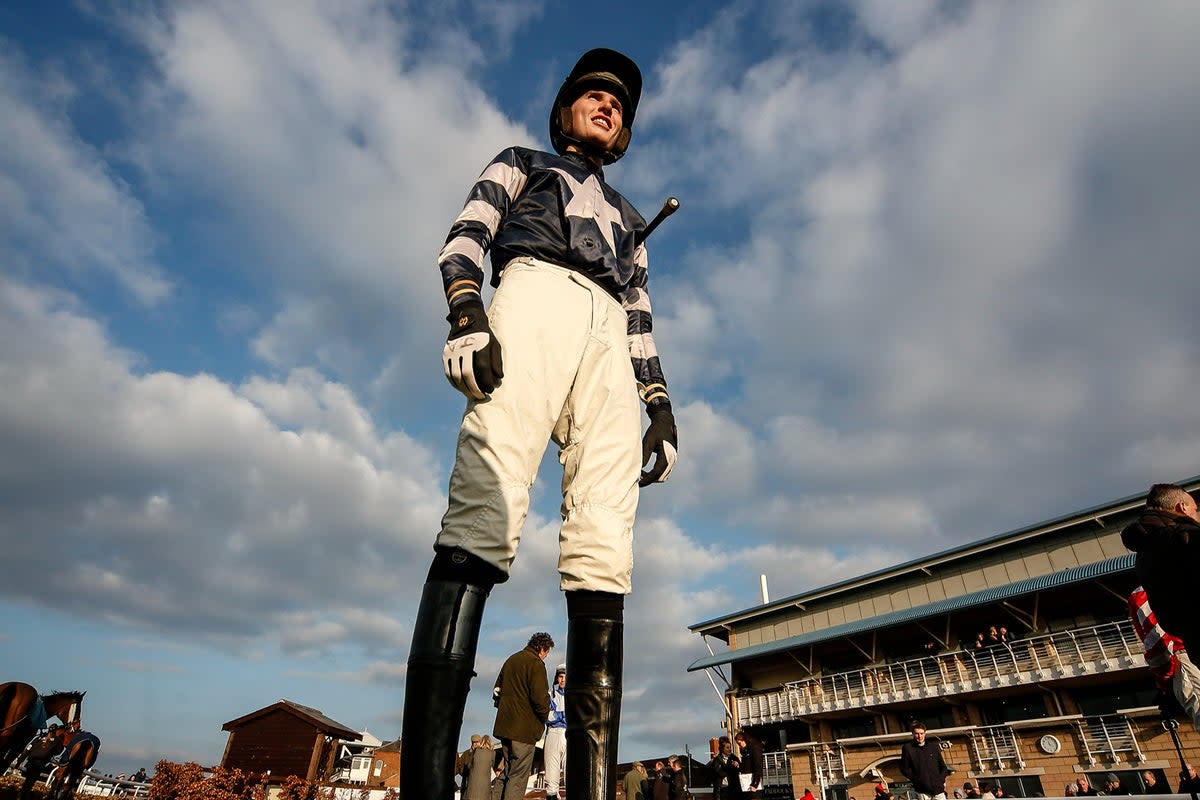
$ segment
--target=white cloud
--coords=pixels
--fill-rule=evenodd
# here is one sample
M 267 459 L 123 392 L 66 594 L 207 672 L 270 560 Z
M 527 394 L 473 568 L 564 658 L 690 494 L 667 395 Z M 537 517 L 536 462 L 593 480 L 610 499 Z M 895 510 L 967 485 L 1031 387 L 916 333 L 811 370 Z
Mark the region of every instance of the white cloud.
M 6 488 L 24 492 L 5 507 L 0 524 L 16 540 L 18 530 L 45 529 L 56 533 L 9 555 L 5 591 L 11 597 L 35 596 L 86 615 L 103 614 L 127 624 L 235 643 L 250 640 L 277 624 L 285 648 L 329 637 L 394 647 L 405 637 L 362 608 L 385 589 L 412 602 L 415 587 L 393 581 L 378 565 L 423 560 L 443 501 L 430 453 L 401 432 L 377 435 L 346 389 L 304 372 L 282 386 L 252 378 L 246 395 L 210 376 L 131 372 L 135 357 L 110 346 L 98 325 L 49 294 L 8 282 L 0 285 L 0 364 L 8 377 L 0 411 Z M 324 610 L 296 618 L 290 609 L 302 595 L 306 606 Z M 308 423 L 299 430 L 284 429 L 270 415 L 280 411 L 283 424 Z M 294 409 L 319 410 L 306 418 Z M 76 562 L 76 552 L 92 554 Z
M 255 337 L 254 353 L 276 366 L 319 365 L 324 371 L 363 378 L 378 371 L 384 358 L 429 362 L 445 314 L 435 257 L 472 181 L 492 156 L 505 146 L 530 141 L 463 72 L 470 60 L 446 59 L 446 51 L 409 49 L 414 21 L 369 1 L 334 7 L 318 3 L 293 4 L 281 15 L 271 3 L 213 3 L 177 7 L 167 21 L 140 29 L 141 39 L 152 44 L 158 70 L 145 88 L 145 100 L 137 123 L 149 132 L 139 145 L 140 161 L 158 184 L 189 194 L 234 227 L 224 232 L 236 245 L 231 257 L 247 259 L 239 268 L 268 281 L 281 306 Z
M 1061 513 L 1080 497 L 1073 473 L 1087 463 L 1093 471 L 1083 505 L 1140 483 L 1144 474 L 1122 455 L 1187 415 L 1178 399 L 1199 389 L 1196 314 L 1175 296 L 1193 297 L 1200 283 L 1185 254 L 1200 244 L 1184 209 L 1196 207 L 1200 177 L 1196 147 L 1177 134 L 1200 123 L 1200 90 L 1185 47 L 1200 21 L 1192 7 L 1162 7 L 1131 21 L 1107 4 L 1066 3 L 1049 6 L 970 5 L 947 14 L 926 4 L 895 11 L 877 3 L 860 6 L 861 32 L 886 40 L 889 53 L 851 35 L 842 49 L 767 52 L 736 69 L 747 20 L 728 14 L 676 48 L 658 69 L 662 90 L 648 115 L 672 140 L 707 202 L 751 220 L 746 241 L 709 252 L 693 237 L 688 272 L 670 276 L 682 297 L 677 306 L 667 291 L 654 296 L 666 349 L 683 353 L 676 397 L 707 396 L 733 386 L 740 394 L 721 423 L 681 429 L 681 477 L 689 499 L 743 495 L 745 508 L 778 509 L 761 516 L 817 537 L 840 526 L 804 512 L 874 489 L 892 497 L 909 547 L 920 547 L 921 527 L 939 528 L 955 539 L 1035 520 L 1038 511 L 1006 509 L 999 494 L 1025 493 L 1043 513 Z M 728 469 L 729 492 L 687 460 L 729 458 L 733 464 L 754 453 L 753 482 Z M 1159 455 L 1173 465 L 1195 463 L 1181 445 Z M 716 364 L 711 377 L 702 367 L 710 351 Z M 697 323 L 710 325 L 716 336 L 696 334 Z
M 5 145 L 0 155 L 0 255 L 5 273 L 42 277 L 57 273 L 86 282 L 96 272 L 115 282 L 139 303 L 151 305 L 164 301 L 172 287 L 155 258 L 157 238 L 136 195 L 96 149 L 79 138 L 66 111 L 73 99 L 74 86 L 54 73 L 36 75 L 10 52 L 0 59 L 0 133 Z

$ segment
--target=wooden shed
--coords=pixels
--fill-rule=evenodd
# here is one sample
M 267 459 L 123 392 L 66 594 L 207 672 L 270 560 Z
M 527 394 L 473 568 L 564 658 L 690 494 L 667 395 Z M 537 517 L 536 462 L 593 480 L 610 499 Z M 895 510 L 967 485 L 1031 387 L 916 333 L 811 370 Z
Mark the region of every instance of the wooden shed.
M 269 771 L 272 781 L 294 775 L 312 781 L 324 779 L 332 766 L 337 741 L 356 741 L 362 738 L 358 732 L 329 718 L 318 710 L 285 699 L 226 723 L 221 728 L 229 733 L 221 767 L 261 773 Z

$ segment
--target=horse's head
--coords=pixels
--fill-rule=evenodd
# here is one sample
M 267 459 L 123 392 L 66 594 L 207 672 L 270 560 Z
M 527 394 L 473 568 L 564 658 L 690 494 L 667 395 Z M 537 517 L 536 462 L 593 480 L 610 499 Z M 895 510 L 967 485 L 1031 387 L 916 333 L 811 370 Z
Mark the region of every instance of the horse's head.
M 57 717 L 65 723 L 78 723 L 81 716 L 81 704 L 86 691 L 60 691 L 41 696 L 48 715 Z

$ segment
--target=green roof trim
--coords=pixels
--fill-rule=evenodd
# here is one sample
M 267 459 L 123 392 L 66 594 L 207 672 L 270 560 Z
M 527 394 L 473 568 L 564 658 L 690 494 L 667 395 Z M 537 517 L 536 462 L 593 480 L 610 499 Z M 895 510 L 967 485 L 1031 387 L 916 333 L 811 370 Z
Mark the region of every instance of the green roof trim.
M 1106 560 L 930 603 L 779 640 L 729 651 L 697 660 L 686 669 L 690 672 L 720 665 L 738 662 L 821 642 L 897 625 L 958 610 L 987 604 L 1023 595 L 1132 570 L 1135 562 L 1135 555 L 1131 553 Z

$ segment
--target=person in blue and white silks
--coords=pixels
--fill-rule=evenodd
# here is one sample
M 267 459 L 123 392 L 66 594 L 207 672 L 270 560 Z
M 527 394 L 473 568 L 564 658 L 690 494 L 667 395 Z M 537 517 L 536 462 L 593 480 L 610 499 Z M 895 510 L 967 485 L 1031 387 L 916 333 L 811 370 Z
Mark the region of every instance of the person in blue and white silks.
M 565 772 L 566 760 L 566 704 L 565 695 L 566 665 L 560 665 L 557 669 L 550 690 L 550 712 L 548 716 L 543 752 L 545 769 L 547 798 L 558 797 L 561 775 Z

